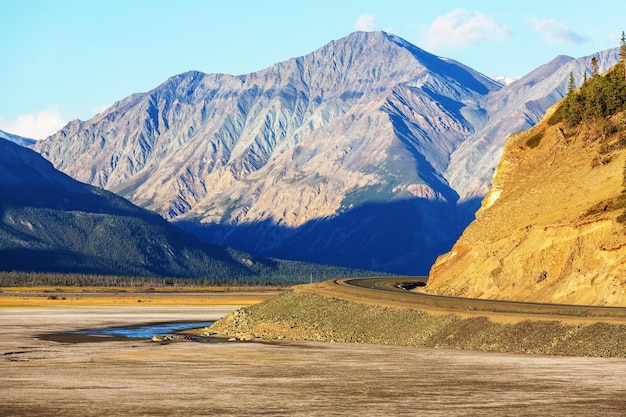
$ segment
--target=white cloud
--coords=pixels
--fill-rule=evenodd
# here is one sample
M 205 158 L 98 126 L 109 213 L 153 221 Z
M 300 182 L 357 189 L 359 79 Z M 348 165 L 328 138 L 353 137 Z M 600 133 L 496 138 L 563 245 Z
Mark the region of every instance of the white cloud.
M 99 105 L 94 108 L 92 112 L 94 116 L 95 115 L 96 115 L 103 112 L 112 106 L 110 105 Z
M 9 133 L 15 134 L 23 137 L 35 139 L 43 139 L 55 133 L 69 122 L 64 119 L 58 108 L 44 110 L 34 113 L 23 114 L 18 116 L 12 120 L 8 120 L 0 115 L 0 129 Z
M 364 14 L 359 16 L 355 22 L 354 25 L 355 30 L 360 31 L 371 31 L 375 30 L 376 26 L 376 19 L 374 15 L 368 14 Z
M 426 32 L 422 44 L 425 49 L 432 51 L 448 48 L 458 48 L 479 43 L 484 41 L 504 39 L 510 37 L 510 31 L 507 27 L 497 24 L 491 17 L 479 12 L 470 11 L 464 8 L 459 8 L 436 18 Z
M 533 17 L 531 17 L 526 19 L 535 31 L 539 33 L 550 43 L 556 43 L 577 45 L 584 42 L 585 38 L 570 30 L 564 25 L 554 19 L 540 19 Z

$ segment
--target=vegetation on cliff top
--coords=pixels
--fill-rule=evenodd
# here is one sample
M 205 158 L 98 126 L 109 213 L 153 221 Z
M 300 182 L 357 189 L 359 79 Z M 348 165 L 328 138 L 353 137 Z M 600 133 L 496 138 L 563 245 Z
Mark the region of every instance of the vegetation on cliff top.
M 548 123 L 552 125 L 564 120 L 571 128 L 577 126 L 584 122 L 596 121 L 601 118 L 614 115 L 626 109 L 626 39 L 622 31 L 620 50 L 620 62 L 600 77 L 598 73 L 598 64 L 596 56 L 591 59 L 592 73 L 590 80 L 585 74 L 581 87 L 576 91 L 576 83 L 572 72 L 570 74 L 567 96 L 562 101 Z
M 603 165 L 611 161 L 612 151 L 626 147 L 626 118 L 623 113 L 626 109 L 626 42 L 623 32 L 620 50 L 620 62 L 604 74 L 597 74 L 597 61 L 592 57 L 592 66 L 593 72 L 590 79 L 585 78 L 578 90 L 572 73 L 568 85 L 568 93 L 548 120 L 549 125 L 555 125 L 563 121 L 567 130 L 578 132 L 586 130 L 585 141 L 589 144 L 593 144 L 597 154 L 593 161 L 594 166 Z M 625 209 L 624 213 L 617 218 L 620 223 L 626 224 L 626 189 L 619 196 L 608 201 L 602 202 L 588 210 L 587 215 L 592 215 L 601 211 Z M 536 147 L 541 139 L 540 133 L 527 140 L 527 147 L 532 148 Z M 560 130 L 564 137 L 576 134 Z M 623 184 L 626 187 L 626 167 L 625 165 Z

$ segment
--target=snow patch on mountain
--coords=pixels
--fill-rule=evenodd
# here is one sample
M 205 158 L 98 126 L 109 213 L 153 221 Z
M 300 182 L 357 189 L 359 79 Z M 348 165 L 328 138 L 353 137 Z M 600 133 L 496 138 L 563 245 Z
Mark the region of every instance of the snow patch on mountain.
M 27 138 L 16 135 L 0 130 L 0 138 L 4 139 L 25 147 L 29 147 L 36 143 L 36 140 L 34 139 Z
M 509 77 L 500 75 L 496 75 L 491 77 L 491 78 L 504 86 L 505 86 L 512 83 L 518 79 L 520 78 L 518 77 Z

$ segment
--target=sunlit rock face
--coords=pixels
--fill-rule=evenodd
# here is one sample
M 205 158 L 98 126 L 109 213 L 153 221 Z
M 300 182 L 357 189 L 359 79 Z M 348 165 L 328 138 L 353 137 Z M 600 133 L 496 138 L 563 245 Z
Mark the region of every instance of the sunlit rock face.
M 471 297 L 540 302 L 606 305 L 626 305 L 626 225 L 619 220 L 624 211 L 620 205 L 626 153 L 623 149 L 615 149 L 606 155 L 598 150 L 599 131 L 592 125 L 568 129 L 562 124 L 552 126 L 543 122 L 528 131 L 512 136 L 507 143 L 490 191 L 476 215 L 476 220 L 468 227 L 449 253 L 439 257 L 432 270 L 426 290 L 431 293 Z M 624 124 L 624 114 L 609 118 L 617 127 Z M 622 129 L 606 139 L 608 144 L 618 143 Z

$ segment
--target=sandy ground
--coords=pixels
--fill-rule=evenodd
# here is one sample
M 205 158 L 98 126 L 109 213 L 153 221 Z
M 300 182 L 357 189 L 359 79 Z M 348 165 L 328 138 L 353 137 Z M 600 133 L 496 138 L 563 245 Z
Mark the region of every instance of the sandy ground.
M 0 307 L 0 416 L 158 416 L 185 415 L 256 416 L 409 415 L 432 416 L 598 416 L 623 416 L 626 410 L 626 360 L 589 358 L 529 356 L 372 345 L 303 342 L 259 343 L 224 342 L 220 343 L 180 342 L 160 344 L 142 340 L 73 343 L 61 343 L 37 338 L 40 333 L 119 325 L 182 320 L 213 320 L 232 310 L 235 306 L 173 307 L 169 306 L 95 307 L 60 306 L 32 308 Z

